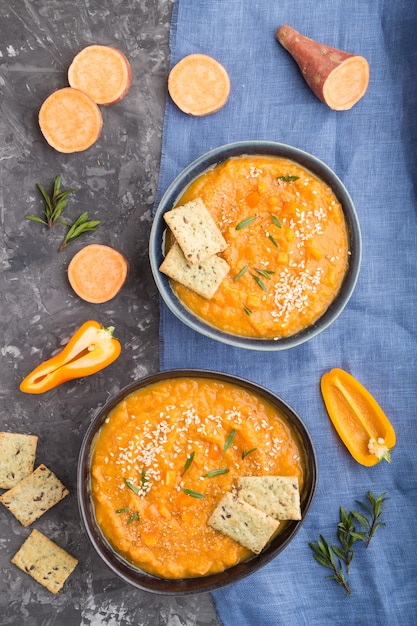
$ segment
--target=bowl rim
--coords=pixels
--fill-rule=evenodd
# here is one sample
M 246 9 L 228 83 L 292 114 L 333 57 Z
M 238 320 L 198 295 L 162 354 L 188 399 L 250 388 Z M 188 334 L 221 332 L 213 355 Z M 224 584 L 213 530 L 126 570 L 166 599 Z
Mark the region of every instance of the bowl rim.
M 183 169 L 170 184 L 159 201 L 153 217 L 149 241 L 149 256 L 152 273 L 162 299 L 173 314 L 188 327 L 205 336 L 225 344 L 241 348 L 264 351 L 278 351 L 295 347 L 311 339 L 329 327 L 344 310 L 355 288 L 359 274 L 362 256 L 362 238 L 358 216 L 352 199 L 344 184 L 335 172 L 319 158 L 299 148 L 286 144 L 272 141 L 248 140 L 225 144 L 202 154 Z M 223 331 L 207 323 L 185 307 L 173 291 L 168 278 L 158 270 L 163 258 L 163 245 L 166 226 L 162 214 L 173 208 L 185 189 L 191 182 L 205 171 L 230 158 L 248 154 L 252 156 L 257 154 L 279 156 L 293 160 L 309 170 L 329 185 L 342 205 L 348 232 L 350 253 L 348 268 L 337 296 L 319 319 L 312 325 L 291 336 L 275 340 L 241 336 Z
M 80 449 L 77 467 L 77 501 L 82 524 L 90 542 L 98 555 L 111 571 L 125 582 L 140 590 L 163 595 L 190 595 L 214 591 L 243 579 L 257 571 L 275 558 L 289 545 L 304 523 L 311 507 L 316 493 L 318 481 L 318 467 L 316 451 L 311 435 L 305 423 L 295 410 L 274 392 L 259 384 L 235 375 L 213 370 L 182 368 L 157 371 L 132 382 L 120 390 L 96 411 L 84 436 Z M 283 532 L 274 539 L 264 551 L 248 560 L 218 573 L 200 577 L 177 579 L 167 579 L 154 576 L 136 568 L 116 552 L 105 538 L 97 524 L 89 489 L 90 451 L 94 438 L 107 416 L 121 400 L 136 390 L 163 380 L 185 377 L 195 377 L 230 382 L 254 393 L 278 407 L 294 428 L 306 455 L 306 479 L 301 497 L 302 519 L 289 522 Z M 280 536 L 279 545 L 273 545 Z

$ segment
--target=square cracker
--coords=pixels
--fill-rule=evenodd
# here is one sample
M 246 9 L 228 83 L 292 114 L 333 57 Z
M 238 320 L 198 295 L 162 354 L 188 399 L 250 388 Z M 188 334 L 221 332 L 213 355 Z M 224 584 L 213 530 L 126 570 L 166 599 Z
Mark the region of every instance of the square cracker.
M 224 250 L 228 246 L 222 234 L 201 198 L 197 198 L 164 214 L 164 218 L 169 227 L 182 250 L 187 261 L 192 264 L 200 262 Z
M 228 263 L 223 259 L 215 255 L 199 263 L 192 264 L 188 263 L 178 243 L 174 243 L 170 249 L 159 269 L 159 270 L 178 282 L 205 298 L 210 299 L 213 297 L 222 281 L 230 270 Z
M 5 432 L 0 432 L 0 488 L 5 489 L 10 489 L 33 471 L 34 467 L 38 437 L 33 435 Z
M 276 519 L 277 520 L 301 520 L 300 497 L 298 483 L 298 478 L 295 476 L 248 476 L 239 478 L 237 485 L 239 497 L 248 503 Z
M 209 526 L 236 541 L 256 554 L 259 554 L 266 545 L 279 526 L 279 522 L 239 498 L 234 497 L 231 493 L 226 493 L 223 497 L 210 517 L 208 521 Z
M 45 465 L 41 464 L 36 470 L 22 480 L 15 486 L 1 495 L 0 500 L 21 523 L 24 526 L 28 526 L 61 500 L 70 492 L 60 481 Z
M 38 530 L 34 529 L 15 555 L 10 561 L 41 584 L 54 594 L 60 590 L 69 576 L 79 561 L 64 550 Z

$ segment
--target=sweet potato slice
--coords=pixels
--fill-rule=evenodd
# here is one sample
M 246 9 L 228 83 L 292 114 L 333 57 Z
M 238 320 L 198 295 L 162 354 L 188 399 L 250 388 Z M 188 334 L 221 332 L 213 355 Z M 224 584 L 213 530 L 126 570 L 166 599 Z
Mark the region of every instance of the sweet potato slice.
M 59 152 L 70 153 L 84 151 L 93 145 L 99 137 L 102 129 L 102 116 L 99 107 L 85 93 L 67 86 L 54 92 L 43 102 L 39 112 L 39 123 L 41 131 L 49 145 Z
M 364 57 L 343 51 L 317 42 L 303 35 L 288 25 L 282 25 L 276 32 L 276 37 L 278 41 L 291 55 L 298 65 L 305 80 L 315 95 L 333 110 L 347 110 L 353 107 L 364 95 L 367 89 L 369 82 L 370 71 L 368 62 Z
M 110 46 L 96 45 L 90 45 L 79 52 L 74 58 L 68 70 L 68 79 L 70 86 L 78 89 L 89 95 L 92 100 L 100 105 L 109 105 L 119 102 L 127 93 L 131 84 L 131 68 L 128 60 L 122 52 Z
M 191 54 L 180 60 L 171 70 L 168 79 L 168 91 L 175 104 L 184 112 L 193 116 L 204 116 L 218 111 L 226 104 L 230 93 L 230 80 L 227 71 L 218 61 L 211 57 L 203 54 Z
M 128 262 L 122 254 L 113 248 L 102 244 L 91 244 L 86 246 L 74 255 L 68 267 L 68 279 L 73 290 L 80 298 L 88 302 L 97 304 L 107 302 L 116 296 L 125 282 L 128 272 Z

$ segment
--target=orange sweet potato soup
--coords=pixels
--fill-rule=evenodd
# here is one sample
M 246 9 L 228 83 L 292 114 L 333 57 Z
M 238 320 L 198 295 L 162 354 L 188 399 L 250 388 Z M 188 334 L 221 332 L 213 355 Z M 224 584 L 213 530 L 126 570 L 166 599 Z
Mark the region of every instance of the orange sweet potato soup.
M 316 321 L 327 309 L 338 293 L 347 269 L 349 252 L 347 230 L 341 206 L 330 187 L 310 172 L 292 161 L 278 157 L 258 155 L 232 158 L 216 166 L 196 179 L 177 203 L 182 204 L 198 197 L 202 199 L 215 220 L 228 244 L 227 248 L 221 255 L 232 268 L 212 299 L 208 300 L 172 280 L 173 288 L 182 302 L 198 316 L 214 326 L 232 334 L 260 338 L 280 338 L 295 334 Z
M 196 577 L 219 572 L 247 558 L 253 554 L 231 539 L 209 527 L 207 521 L 224 493 L 233 490 L 238 476 L 263 475 L 297 476 L 301 494 L 305 475 L 305 453 L 296 433 L 285 418 L 268 402 L 238 385 L 213 379 L 180 377 L 157 382 L 130 394 L 114 408 L 95 437 L 91 462 L 91 489 L 97 523 L 114 549 L 130 562 L 154 575 L 166 578 Z

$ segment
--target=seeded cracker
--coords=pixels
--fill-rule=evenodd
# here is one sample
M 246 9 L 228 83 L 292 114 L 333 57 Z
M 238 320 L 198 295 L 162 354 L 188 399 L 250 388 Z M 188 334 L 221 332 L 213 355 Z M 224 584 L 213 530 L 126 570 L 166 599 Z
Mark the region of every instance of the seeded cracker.
M 224 250 L 228 246 L 222 234 L 202 200 L 198 198 L 195 200 L 191 201 L 164 214 L 164 218 L 175 238 L 182 250 L 187 261 L 192 264 L 198 263 Z
M 297 477 L 293 476 L 247 476 L 249 477 L 239 477 L 237 485 L 239 497 L 251 505 L 257 508 L 277 520 L 301 520 L 300 496 Z
M 77 560 L 39 531 L 34 529 L 18 551 L 10 561 L 41 584 L 54 594 L 60 590 L 69 576 L 75 568 L 78 562 Z
M 34 435 L 29 435 L 16 433 L 0 432 L 0 488 L 5 489 L 9 489 L 13 487 L 21 480 L 32 472 L 34 467 L 38 437 Z
M 171 278 L 207 299 L 212 298 L 220 285 L 222 281 L 229 271 L 229 264 L 223 259 L 215 255 L 202 262 L 194 264 L 188 263 L 178 244 L 174 243 L 164 260 L 159 269 Z
M 279 522 L 240 499 L 235 497 L 230 493 L 226 493 L 223 497 L 214 511 L 208 521 L 209 526 L 234 540 L 247 548 L 256 554 L 259 554 L 268 542 L 279 526 Z
M 34 472 L 19 482 L 16 486 L 1 495 L 0 500 L 21 523 L 24 526 L 28 526 L 67 495 L 69 491 L 49 469 L 44 465 L 40 465 Z

